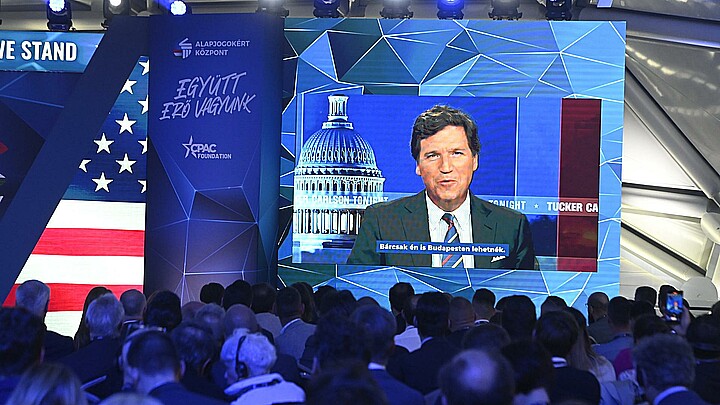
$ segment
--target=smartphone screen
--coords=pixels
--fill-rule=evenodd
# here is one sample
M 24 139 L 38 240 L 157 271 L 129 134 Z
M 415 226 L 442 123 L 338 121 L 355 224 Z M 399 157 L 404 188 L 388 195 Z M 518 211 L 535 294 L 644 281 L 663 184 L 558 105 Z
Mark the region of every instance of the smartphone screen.
M 682 314 L 683 310 L 683 295 L 681 291 L 677 292 L 669 293 L 668 292 L 666 302 L 666 316 L 667 320 L 674 322 L 678 322 Z

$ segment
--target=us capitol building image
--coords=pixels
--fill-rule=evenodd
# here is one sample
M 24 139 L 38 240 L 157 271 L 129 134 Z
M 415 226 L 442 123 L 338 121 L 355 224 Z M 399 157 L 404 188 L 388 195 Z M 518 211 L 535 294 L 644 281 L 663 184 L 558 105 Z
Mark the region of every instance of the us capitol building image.
M 353 123 L 348 120 L 347 110 L 348 96 L 331 94 L 328 98 L 329 108 L 327 120 L 322 124 L 322 128 L 309 137 L 302 147 L 294 173 L 293 243 L 292 247 L 293 263 L 345 263 L 355 240 L 366 206 L 383 200 L 383 184 L 385 180 L 377 166 L 373 148 L 353 127 Z

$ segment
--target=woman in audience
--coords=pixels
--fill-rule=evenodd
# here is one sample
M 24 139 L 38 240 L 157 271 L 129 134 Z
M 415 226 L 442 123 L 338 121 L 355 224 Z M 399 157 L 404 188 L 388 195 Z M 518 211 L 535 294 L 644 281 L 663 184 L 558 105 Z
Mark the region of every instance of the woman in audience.
M 96 286 L 89 291 L 86 297 L 84 304 L 82 315 L 78 329 L 74 337 L 74 345 L 76 350 L 89 344 L 91 340 L 90 337 L 90 333 L 86 321 L 87 309 L 91 302 L 103 295 L 112 292 L 104 286 Z
M 550 354 L 542 346 L 535 342 L 522 341 L 512 343 L 501 349 L 503 355 L 513 366 L 515 381 L 515 394 L 513 405 L 541 405 L 550 403 L 549 391 L 554 384 L 555 372 Z
M 11 405 L 87 405 L 87 399 L 81 387 L 80 381 L 70 369 L 59 364 L 47 363 L 31 366 L 24 374 L 6 404 Z
M 583 370 L 591 372 L 597 378 L 600 383 L 607 381 L 615 381 L 616 377 L 613 365 L 604 357 L 595 353 L 592 347 L 591 339 L 587 330 L 587 326 L 586 319 L 580 311 L 572 307 L 568 307 L 564 310 L 569 312 L 575 319 L 579 326 L 578 337 L 567 359 L 569 364 L 574 367 Z
M 304 307 L 304 311 L 301 318 L 304 322 L 312 324 L 316 324 L 318 319 L 317 309 L 312 288 L 308 283 L 302 282 L 298 282 L 291 285 L 300 293 L 302 304 L 303 302 Z

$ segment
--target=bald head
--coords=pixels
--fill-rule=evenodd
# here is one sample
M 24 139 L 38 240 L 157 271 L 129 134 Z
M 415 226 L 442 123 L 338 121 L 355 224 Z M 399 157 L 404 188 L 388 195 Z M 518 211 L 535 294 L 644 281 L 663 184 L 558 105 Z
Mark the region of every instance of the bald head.
M 590 295 L 587 302 L 588 306 L 588 311 L 590 315 L 597 319 L 607 314 L 608 310 L 609 299 L 607 295 L 603 292 L 595 292 Z
M 440 369 L 438 377 L 441 392 L 448 405 L 474 404 L 481 405 L 512 405 L 515 391 L 515 386 L 512 368 L 507 360 L 497 353 L 492 353 L 475 350 L 466 350 L 456 356 L 448 363 Z
M 248 307 L 242 304 L 236 304 L 227 309 L 225 316 L 224 324 L 225 326 L 225 336 L 232 336 L 235 329 L 241 328 L 245 328 L 251 333 L 257 333 L 260 329 L 258 325 L 256 317 L 253 311 Z

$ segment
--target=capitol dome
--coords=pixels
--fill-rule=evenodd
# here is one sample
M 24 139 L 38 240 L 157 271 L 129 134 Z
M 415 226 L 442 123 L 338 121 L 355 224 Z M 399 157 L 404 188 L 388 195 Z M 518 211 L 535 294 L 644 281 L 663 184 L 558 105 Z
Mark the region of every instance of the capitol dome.
M 327 121 L 323 123 L 322 128 L 308 138 L 301 150 L 295 171 L 295 175 L 314 174 L 327 174 L 360 175 L 372 177 L 381 177 L 381 173 L 377 166 L 374 152 L 371 146 L 358 132 L 354 131 L 352 123 L 348 121 L 348 117 L 345 112 L 347 101 L 347 96 L 329 96 L 330 110 Z
M 357 235 L 367 205 L 387 200 L 383 193 L 384 178 L 377 165 L 373 148 L 353 127 L 346 112 L 348 97 L 343 95 L 332 95 L 328 97 L 329 109 L 327 119 L 317 131 L 307 138 L 301 149 L 294 172 L 293 245 L 293 262 L 344 263 Z

